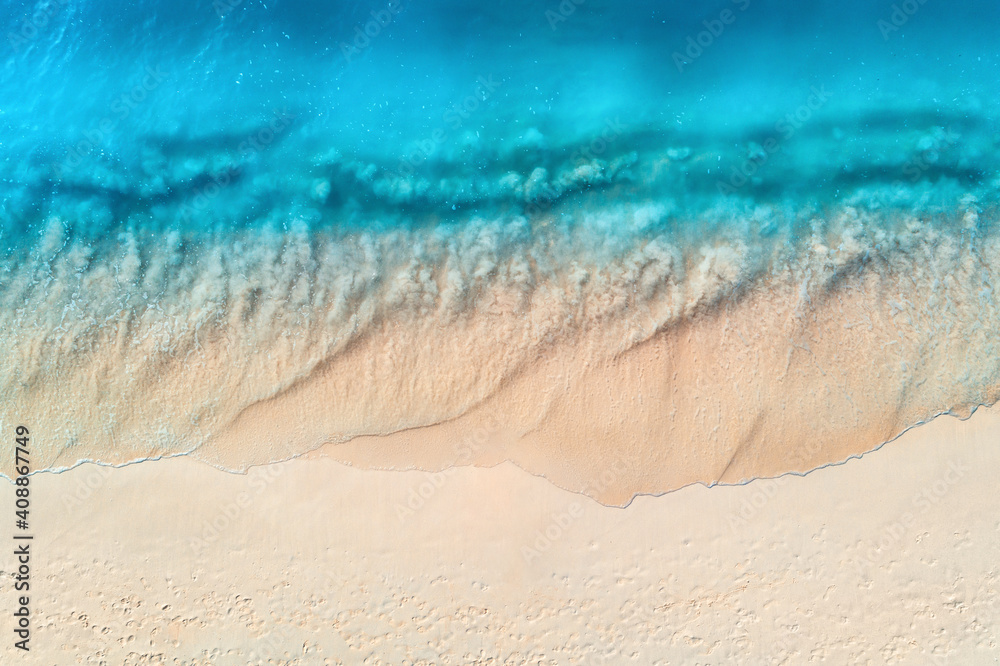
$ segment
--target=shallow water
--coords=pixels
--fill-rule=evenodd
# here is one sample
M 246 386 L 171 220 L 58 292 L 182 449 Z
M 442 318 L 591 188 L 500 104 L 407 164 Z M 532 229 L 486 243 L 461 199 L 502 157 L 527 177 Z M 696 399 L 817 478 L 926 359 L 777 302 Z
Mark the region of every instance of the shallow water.
M 624 450 L 634 470 L 619 492 L 665 490 L 691 480 L 734 480 L 821 464 L 868 449 L 932 415 L 994 402 L 1000 385 L 997 205 L 999 182 L 997 3 L 719 2 L 683 8 L 648 2 L 517 2 L 483 6 L 449 1 L 314 4 L 230 1 L 135 4 L 57 1 L 4 4 L 0 182 L 0 382 L 2 423 L 28 422 L 45 433 L 40 463 L 58 469 L 88 458 L 111 463 L 188 452 L 230 469 L 285 458 L 327 443 L 488 417 L 508 441 L 482 460 L 508 457 L 571 486 Z M 386 465 L 422 465 L 424 451 L 410 443 Z

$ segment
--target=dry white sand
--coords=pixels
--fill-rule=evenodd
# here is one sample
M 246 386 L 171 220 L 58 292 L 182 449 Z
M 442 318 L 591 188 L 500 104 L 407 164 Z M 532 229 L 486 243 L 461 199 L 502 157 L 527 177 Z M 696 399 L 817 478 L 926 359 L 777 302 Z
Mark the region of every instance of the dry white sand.
M 995 490 L 1000 461 L 1000 410 L 980 410 L 969 422 L 942 417 L 865 457 L 810 473 L 736 486 L 693 486 L 659 497 L 641 496 L 625 509 L 602 506 L 587 497 L 567 492 L 508 463 L 492 468 L 462 468 L 442 474 L 357 470 L 328 459 L 301 459 L 233 475 L 183 457 L 111 470 L 90 465 L 33 478 L 32 649 L 28 656 L 14 652 L 10 615 L 5 613 L 2 663 L 59 664 L 408 664 L 565 664 L 896 663 L 987 664 L 1000 660 L 997 554 L 1000 550 L 1000 503 Z M 11 608 L 12 575 L 7 563 L 2 578 L 4 605 Z M 11 485 L 3 484 L 3 506 L 13 506 Z M 2 529 L 6 544 L 10 541 L 12 515 Z

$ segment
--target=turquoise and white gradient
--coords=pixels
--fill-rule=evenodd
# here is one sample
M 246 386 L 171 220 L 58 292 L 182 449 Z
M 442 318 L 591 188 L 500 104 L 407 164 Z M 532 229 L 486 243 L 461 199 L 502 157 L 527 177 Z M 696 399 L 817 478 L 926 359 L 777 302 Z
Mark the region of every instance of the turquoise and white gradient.
M 1000 181 L 1000 9 L 995 2 L 802 2 L 743 0 L 697 3 L 576 1 L 479 3 L 445 0 L 315 3 L 244 0 L 134 3 L 54 0 L 4 3 L 0 102 L 0 425 L 26 421 L 48 433 L 40 465 L 65 468 L 87 458 L 114 463 L 189 452 L 228 469 L 285 458 L 321 445 L 430 427 L 487 412 L 514 444 L 483 459 L 509 457 L 544 472 L 555 463 L 593 469 L 622 449 L 636 472 L 621 493 L 665 490 L 691 480 L 732 480 L 819 464 L 869 449 L 927 417 L 995 402 L 1000 385 L 997 198 Z M 800 460 L 781 460 L 773 441 L 806 448 Z M 397 452 L 392 464 L 419 464 L 421 451 Z

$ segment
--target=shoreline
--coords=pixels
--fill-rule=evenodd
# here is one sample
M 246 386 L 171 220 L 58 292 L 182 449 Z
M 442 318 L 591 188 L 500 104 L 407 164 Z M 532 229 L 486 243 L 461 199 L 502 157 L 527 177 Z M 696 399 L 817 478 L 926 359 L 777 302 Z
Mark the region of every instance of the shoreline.
M 93 662 L 149 663 L 171 657 L 190 663 L 354 663 L 368 658 L 374 663 L 471 661 L 516 655 L 515 661 L 542 656 L 593 663 L 653 663 L 649 660 L 773 663 L 819 656 L 835 663 L 858 659 L 977 663 L 1000 656 L 992 626 L 1000 626 L 1000 583 L 991 556 L 1000 545 L 993 480 L 1000 461 L 1000 410 L 980 409 L 968 420 L 938 418 L 861 457 L 810 472 L 736 485 L 690 486 L 659 497 L 639 496 L 626 508 L 609 507 L 559 488 L 508 463 L 489 468 L 465 467 L 438 473 L 358 470 L 327 459 L 297 459 L 233 475 L 184 457 L 116 468 L 89 465 L 32 479 L 35 527 L 32 664 L 91 654 Z M 9 573 L 2 578 L 5 593 L 11 594 Z M 580 638 L 566 644 L 567 627 Z

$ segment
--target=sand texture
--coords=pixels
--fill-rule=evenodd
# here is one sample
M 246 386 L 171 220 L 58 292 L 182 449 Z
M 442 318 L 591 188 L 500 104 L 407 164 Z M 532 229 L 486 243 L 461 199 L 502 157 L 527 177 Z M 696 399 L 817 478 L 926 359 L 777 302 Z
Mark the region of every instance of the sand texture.
M 30 656 L 15 655 L 8 640 L 3 647 L 5 664 L 796 664 L 800 663 L 988 664 L 999 658 L 1000 588 L 995 555 L 1000 545 L 995 479 L 1000 457 L 1000 413 L 981 409 L 967 422 L 944 416 L 867 456 L 810 473 L 736 486 L 693 486 L 659 497 L 639 497 L 626 508 L 606 507 L 505 463 L 493 468 L 455 468 L 441 474 L 351 469 L 328 459 L 301 459 L 231 475 L 185 457 L 109 469 L 90 465 L 33 479 L 36 532 L 33 589 L 35 628 Z M 4 573 L 2 594 L 10 595 L 11 573 Z

